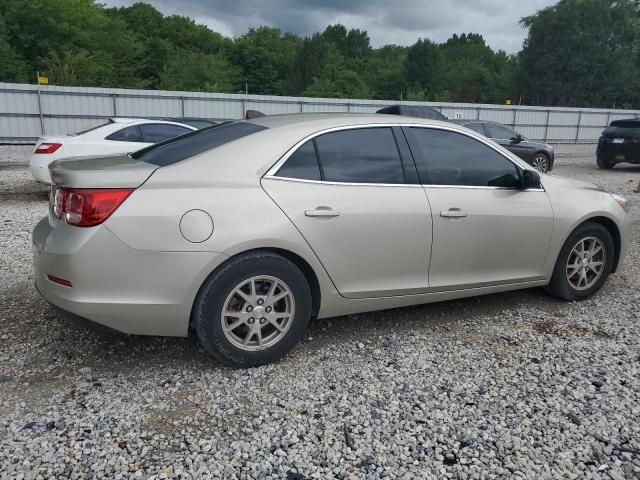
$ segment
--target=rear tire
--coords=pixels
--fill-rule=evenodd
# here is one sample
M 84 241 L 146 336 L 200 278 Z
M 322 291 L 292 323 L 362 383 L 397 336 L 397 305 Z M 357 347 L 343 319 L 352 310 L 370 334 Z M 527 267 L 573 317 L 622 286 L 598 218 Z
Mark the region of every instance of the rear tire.
M 277 361 L 289 352 L 301 339 L 309 323 L 312 305 L 310 288 L 304 275 L 296 265 L 286 258 L 268 251 L 256 251 L 241 255 L 231 260 L 206 280 L 197 296 L 192 314 L 194 327 L 200 340 L 207 351 L 223 364 L 235 367 L 253 367 Z
M 607 160 L 602 155 L 598 155 L 597 158 L 597 164 L 600 169 L 604 169 L 606 170 L 611 169 L 616 165 L 612 163 Z
M 585 222 L 574 230 L 565 242 L 558 256 L 551 280 L 546 289 L 555 296 L 568 301 L 583 300 L 588 298 L 599 291 L 606 281 L 612 269 L 615 255 L 615 246 L 612 236 L 602 225 L 592 222 Z

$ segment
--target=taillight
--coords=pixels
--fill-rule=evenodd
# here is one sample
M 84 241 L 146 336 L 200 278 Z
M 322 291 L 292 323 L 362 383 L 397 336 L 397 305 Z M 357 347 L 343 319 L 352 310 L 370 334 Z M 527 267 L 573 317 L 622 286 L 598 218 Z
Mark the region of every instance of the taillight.
M 51 154 L 58 150 L 62 145 L 63 144 L 57 143 L 43 143 L 38 146 L 34 152 L 34 154 Z
M 97 225 L 105 221 L 124 201 L 135 189 L 90 189 L 58 188 L 55 192 L 54 197 L 53 212 L 55 216 L 62 219 L 68 224 L 81 227 L 89 227 Z

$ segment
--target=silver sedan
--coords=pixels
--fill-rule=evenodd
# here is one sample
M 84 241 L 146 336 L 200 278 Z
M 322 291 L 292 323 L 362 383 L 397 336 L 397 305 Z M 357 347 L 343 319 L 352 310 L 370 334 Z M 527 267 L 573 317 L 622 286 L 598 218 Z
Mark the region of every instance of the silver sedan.
M 59 161 L 50 167 L 53 182 L 49 215 L 34 228 L 33 241 L 37 287 L 45 299 L 65 311 L 130 334 L 185 336 L 194 331 L 212 355 L 227 365 L 250 366 L 275 361 L 291 350 L 302 337 L 309 320 L 539 286 L 566 300 L 582 300 L 596 293 L 622 262 L 629 239 L 630 224 L 624 199 L 590 184 L 541 174 L 506 150 L 473 131 L 449 123 L 384 115 L 301 114 L 263 117 L 220 125 L 190 133 L 129 155 Z

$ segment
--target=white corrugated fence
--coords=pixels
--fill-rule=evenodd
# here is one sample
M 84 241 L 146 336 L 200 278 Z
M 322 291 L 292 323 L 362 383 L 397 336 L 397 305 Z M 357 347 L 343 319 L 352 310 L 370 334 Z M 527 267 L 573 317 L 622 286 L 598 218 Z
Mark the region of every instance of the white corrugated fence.
M 150 118 L 181 117 L 200 117 L 222 119 L 240 119 L 249 108 L 269 114 L 304 112 L 374 112 L 381 107 L 393 104 L 422 105 L 435 108 L 450 118 L 477 119 L 495 121 L 512 127 L 530 139 L 554 143 L 595 143 L 604 127 L 612 120 L 637 116 L 638 111 L 574 108 L 427 102 L 417 102 L 272 96 L 192 92 L 51 86 L 41 86 L 22 84 L 0 83 L 0 143 L 32 143 L 41 136 L 76 132 L 104 122 L 107 118 L 116 116 Z

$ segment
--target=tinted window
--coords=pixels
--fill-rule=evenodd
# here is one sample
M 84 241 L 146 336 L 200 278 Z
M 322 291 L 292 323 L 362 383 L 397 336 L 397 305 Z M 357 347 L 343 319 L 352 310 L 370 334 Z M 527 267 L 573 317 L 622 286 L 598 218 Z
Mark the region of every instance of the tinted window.
M 313 141 L 308 141 L 302 146 L 292 155 L 288 158 L 284 165 L 279 169 L 277 175 L 283 177 L 312 180 L 321 180 L 321 175 Z
M 518 135 L 512 130 L 507 128 L 500 125 L 493 124 L 487 123 L 485 126 L 488 133 L 488 137 L 498 139 L 510 139 Z
M 106 137 L 107 140 L 119 141 L 132 142 L 143 142 L 142 137 L 140 129 L 138 125 L 127 127 L 117 131 Z
M 164 141 L 140 150 L 132 154 L 132 158 L 160 166 L 170 165 L 202 153 L 238 139 L 266 129 L 267 127 L 255 124 L 243 122 L 226 123 L 191 132 L 185 135 Z
M 145 142 L 155 143 L 169 139 L 192 131 L 192 130 L 175 125 L 167 124 L 143 124 L 141 126 L 143 137 Z
M 515 187 L 519 185 L 519 173 L 515 165 L 490 147 L 472 138 L 462 134 L 442 130 L 422 128 L 411 128 L 422 154 L 419 164 L 419 168 L 421 179 L 424 184 L 443 185 Z
M 464 125 L 465 127 L 475 131 L 483 135 L 486 135 L 484 127 L 482 123 L 469 123 L 471 124 L 466 124 Z
M 330 133 L 317 137 L 316 142 L 318 153 L 324 176 L 325 181 L 360 183 L 387 183 L 391 184 L 404 183 L 404 175 L 399 153 L 392 130 L 388 128 L 366 128 L 362 129 L 347 130 Z

